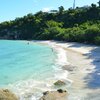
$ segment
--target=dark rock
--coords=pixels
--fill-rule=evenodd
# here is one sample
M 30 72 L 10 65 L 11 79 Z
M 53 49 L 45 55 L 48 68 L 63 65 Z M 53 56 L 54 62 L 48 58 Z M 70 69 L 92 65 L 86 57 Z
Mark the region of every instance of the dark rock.
M 67 84 L 63 81 L 59 80 L 53 84 L 56 86 L 62 86 Z
M 47 91 L 42 94 L 45 95 L 46 95 L 50 92 Z
M 67 92 L 65 89 L 65 91 L 61 89 L 56 90 L 60 93 Z

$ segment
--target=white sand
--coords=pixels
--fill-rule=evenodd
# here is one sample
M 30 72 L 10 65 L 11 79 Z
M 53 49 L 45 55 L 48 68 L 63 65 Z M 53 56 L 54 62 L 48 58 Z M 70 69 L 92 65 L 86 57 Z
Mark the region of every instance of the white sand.
M 78 90 L 80 94 L 81 91 L 83 96 L 84 89 L 86 89 L 85 92 L 90 93 L 90 95 L 93 95 L 95 90 L 95 93 L 97 94 L 96 90 L 97 91 L 99 91 L 98 94 L 100 92 L 100 88 L 93 90 L 95 89 L 85 88 L 83 87 L 89 87 L 87 86 L 88 82 L 83 78 L 87 78 L 90 73 L 93 73 L 93 75 L 95 74 L 100 76 L 100 67 L 99 69 L 100 65 L 100 46 L 90 45 L 83 44 L 79 43 L 73 43 L 75 42 L 69 43 L 62 42 L 56 41 L 36 41 L 39 43 L 46 44 L 44 45 L 49 45 L 53 48 L 60 51 L 62 55 L 60 58 L 62 62 L 63 63 L 69 65 L 71 65 L 75 67 L 75 70 L 71 71 L 69 71 L 68 78 L 73 81 L 72 84 L 71 88 L 75 90 L 75 92 Z M 100 100 L 100 97 L 98 96 L 99 99 L 92 99 L 92 98 L 88 100 L 99 100 Z M 68 99 L 71 100 L 75 100 L 72 98 L 70 98 L 72 99 Z M 94 80 L 96 81 L 100 81 L 100 80 L 96 79 L 98 80 Z M 96 83 L 91 82 L 94 84 Z M 83 91 L 80 90 L 82 90 L 83 88 Z M 79 100 L 81 100 L 80 98 Z M 89 99 L 85 99 L 87 100 Z M 99 71 L 96 71 L 97 70 Z M 71 96 L 72 97 L 72 94 Z

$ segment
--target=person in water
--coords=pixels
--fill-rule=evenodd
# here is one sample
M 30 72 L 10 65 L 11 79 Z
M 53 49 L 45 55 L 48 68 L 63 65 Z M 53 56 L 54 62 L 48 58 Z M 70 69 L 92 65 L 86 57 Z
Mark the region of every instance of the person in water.
M 53 48 L 51 48 L 51 49 L 53 53 Z

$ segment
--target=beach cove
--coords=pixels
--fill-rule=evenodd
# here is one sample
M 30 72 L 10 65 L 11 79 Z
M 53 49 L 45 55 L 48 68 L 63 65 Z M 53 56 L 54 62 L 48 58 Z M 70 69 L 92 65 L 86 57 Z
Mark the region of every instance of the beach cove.
M 87 45 L 78 43 L 68 43 L 56 41 L 22 41 L 28 46 L 33 45 L 33 47 L 35 42 L 35 45 L 38 44 L 42 46 L 50 46 L 48 47 L 51 53 L 49 56 L 50 58 L 52 53 L 53 61 L 54 59 L 53 63 L 51 58 L 52 70 L 51 75 L 50 74 L 46 77 L 48 77 L 48 79 L 44 81 L 45 77 L 42 78 L 43 81 L 34 81 L 31 77 L 31 80 L 23 81 L 22 80 L 21 85 L 18 81 L 18 83 L 10 84 L 7 88 L 11 89 L 16 95 L 20 97 L 20 100 L 37 100 L 41 97 L 43 92 L 48 91 L 53 91 L 58 89 L 54 87 L 54 82 L 56 82 L 58 80 L 63 80 L 66 84 L 66 86 L 62 87 L 58 87 L 67 90 L 69 95 L 68 96 L 68 100 L 99 100 L 100 98 L 100 76 L 100 67 L 99 69 L 100 63 L 100 47 L 96 46 Z M 47 70 L 44 72 L 48 72 L 48 68 Z M 28 72 L 24 73 L 27 74 L 27 73 Z M 50 67 L 49 64 L 48 66 Z M 48 74 L 44 75 L 45 76 Z M 53 56 L 54 54 L 55 56 Z M 48 53 L 47 54 L 48 56 Z M 56 52 L 56 55 L 55 54 Z M 49 60 L 50 62 L 50 59 Z M 40 76 L 41 78 L 41 75 Z

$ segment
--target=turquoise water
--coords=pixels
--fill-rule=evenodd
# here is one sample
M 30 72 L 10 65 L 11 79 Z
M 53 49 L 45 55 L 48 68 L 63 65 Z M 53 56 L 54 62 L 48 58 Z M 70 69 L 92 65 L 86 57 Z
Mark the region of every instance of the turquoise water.
M 20 81 L 24 81 L 28 79 L 39 80 L 44 80 L 49 77 L 52 77 L 54 72 L 53 67 L 55 60 L 56 55 L 52 51 L 52 49 L 48 46 L 46 46 L 38 44 L 31 42 L 28 44 L 27 45 L 27 41 L 14 41 L 4 40 L 0 40 L 0 87 L 5 86 L 11 84 L 13 84 Z

